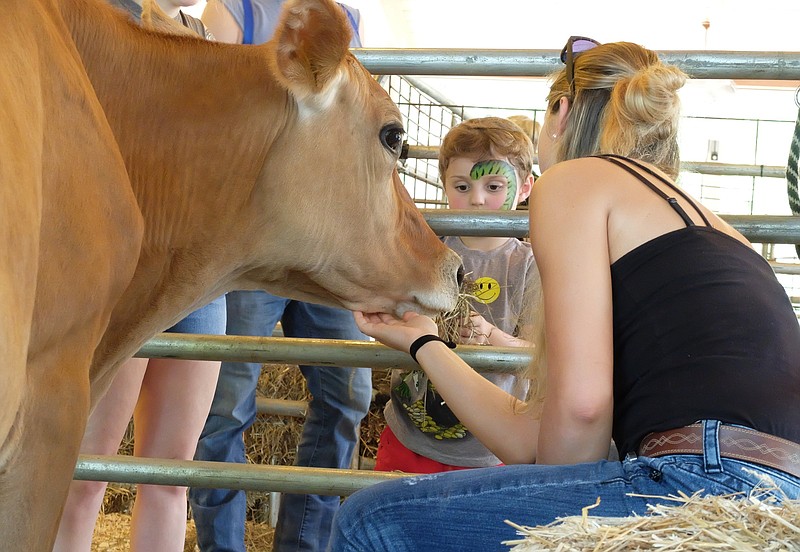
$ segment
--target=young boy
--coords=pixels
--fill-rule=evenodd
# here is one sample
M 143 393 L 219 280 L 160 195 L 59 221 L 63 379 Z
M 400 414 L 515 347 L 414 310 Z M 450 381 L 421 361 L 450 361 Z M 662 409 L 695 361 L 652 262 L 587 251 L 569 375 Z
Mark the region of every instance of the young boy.
M 380 437 L 375 469 L 383 471 L 398 470 L 413 473 L 429 473 L 498 465 L 500 461 L 465 428 L 451 412 L 421 370 L 406 371 L 396 370 L 392 372 L 390 400 L 385 407 L 386 427 Z M 529 196 L 533 182 L 532 170 L 534 150 L 531 140 L 516 123 L 502 118 L 489 117 L 468 120 L 453 128 L 445 137 L 439 152 L 439 170 L 450 209 L 512 210 Z M 532 345 L 518 337 L 526 281 L 536 270 L 530 245 L 515 238 L 501 237 L 449 237 L 443 241 L 461 256 L 467 275 L 476 285 L 470 320 L 461 330 L 460 343 L 511 347 Z M 487 379 L 520 398 L 524 398 L 528 387 L 526 381 L 509 374 L 486 374 Z

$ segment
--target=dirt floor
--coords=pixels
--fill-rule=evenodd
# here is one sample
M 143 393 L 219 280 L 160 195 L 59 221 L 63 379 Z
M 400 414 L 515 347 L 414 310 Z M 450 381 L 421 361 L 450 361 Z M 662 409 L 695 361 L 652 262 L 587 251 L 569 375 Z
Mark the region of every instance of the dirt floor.
M 302 426 L 302 419 L 259 415 L 251 430 L 244 437 L 249 462 L 276 465 L 292 465 Z M 135 488 L 129 485 L 110 484 L 104 501 L 103 512 L 98 516 L 91 552 L 127 552 L 130 548 L 130 513 L 135 497 Z M 379 436 L 384 426 L 383 407 L 388 399 L 388 372 L 376 370 L 373 374 L 374 402 L 362 425 L 359 455 L 363 460 L 363 465 L 369 465 L 375 456 Z M 309 399 L 304 379 L 295 365 L 265 365 L 259 385 L 259 394 L 267 397 L 289 400 L 305 400 Z M 267 493 L 248 493 L 248 519 L 246 527 L 246 544 L 249 551 L 271 551 L 274 530 L 269 523 L 269 502 Z M 196 541 L 194 522 L 188 519 L 187 524 L 185 552 L 194 552 Z M 130 427 L 119 454 L 132 454 L 132 432 Z

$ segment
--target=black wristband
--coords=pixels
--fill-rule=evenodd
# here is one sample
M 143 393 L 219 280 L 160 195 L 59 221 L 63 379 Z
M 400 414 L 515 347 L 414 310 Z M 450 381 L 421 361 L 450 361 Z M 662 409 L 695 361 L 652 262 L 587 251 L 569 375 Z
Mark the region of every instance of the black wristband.
M 418 363 L 416 356 L 417 353 L 420 348 L 427 343 L 433 341 L 438 341 L 444 343 L 448 348 L 453 349 L 457 346 L 453 341 L 447 341 L 435 335 L 431 334 L 427 334 L 420 337 L 415 340 L 411 345 L 409 351 L 410 355 L 414 361 Z

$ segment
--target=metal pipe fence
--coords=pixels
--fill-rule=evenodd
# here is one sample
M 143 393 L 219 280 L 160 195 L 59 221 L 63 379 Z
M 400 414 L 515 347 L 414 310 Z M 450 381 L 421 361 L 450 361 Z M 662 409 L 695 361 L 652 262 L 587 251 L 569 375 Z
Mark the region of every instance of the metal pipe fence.
M 385 474 L 372 474 L 351 470 L 244 465 L 144 459 L 118 456 L 110 457 L 81 456 L 76 467 L 75 478 L 130 483 L 142 483 L 288 492 L 308 492 L 318 494 L 346 495 L 366 486 L 385 480 Z M 292 364 L 310 364 L 328 366 L 368 366 L 378 369 L 411 368 L 416 366 L 408 355 L 374 342 L 269 337 L 211 336 L 163 333 L 148 341 L 135 356 Z M 526 236 L 528 232 L 528 214 L 523 211 L 484 213 L 450 210 L 424 210 L 425 217 L 438 234 L 473 235 L 477 227 L 478 235 Z M 800 243 L 800 217 L 726 216 L 726 220 L 754 242 Z M 456 353 L 479 372 L 509 373 L 522 371 L 530 364 L 531 356 L 527 349 L 471 346 L 458 346 Z M 260 407 L 285 415 L 303 415 L 305 406 L 302 401 L 265 401 Z
M 323 495 L 346 496 L 360 489 L 381 482 L 409 476 L 391 472 L 376 472 L 346 469 L 308 468 L 214 462 L 145 458 L 125 456 L 110 456 L 82 455 L 77 462 L 74 479 L 96 481 L 107 481 L 120 483 L 168 485 L 209 488 L 236 489 L 267 492 L 310 493 Z
M 137 483 L 337 495 L 346 495 L 378 482 L 405 476 L 400 474 L 366 471 L 149 459 L 118 456 L 84 456 L 80 456 L 75 472 L 76 479 Z M 348 342 L 329 340 L 184 335 L 160 334 L 146 343 L 136 356 L 335 366 L 368 366 L 379 369 L 408 368 L 416 366 L 408 355 L 372 342 Z M 548 76 L 561 67 L 558 50 L 427 50 L 353 49 L 354 53 L 373 75 Z M 800 80 L 800 52 L 663 51 L 658 54 L 664 61 L 678 66 L 694 79 L 751 79 Z M 524 237 L 528 235 L 528 213 L 523 211 L 482 213 L 433 209 L 423 211 L 430 225 L 438 235 L 483 235 Z M 724 218 L 754 243 L 800 244 L 800 217 L 727 215 Z M 531 361 L 530 352 L 523 349 L 468 346 L 460 346 L 455 350 L 468 364 L 483 372 L 515 372 L 525 369 Z M 684 169 L 706 174 L 783 178 L 785 167 L 757 165 L 735 165 L 716 163 L 684 163 Z M 284 415 L 303 415 L 305 402 L 262 399 L 260 408 Z M 421 144 L 409 146 L 409 158 L 436 159 L 438 147 Z M 785 266 L 776 266 L 777 270 L 793 270 Z M 463 109 L 455 116 L 464 118 Z
M 367 366 L 376 369 L 386 370 L 397 369 L 412 369 L 418 366 L 407 353 L 397 351 L 376 342 L 329 339 L 289 338 L 161 333 L 149 341 L 136 353 L 136 357 L 271 363 L 293 365 L 297 364 L 336 367 Z M 532 357 L 526 348 L 517 348 L 459 345 L 454 351 L 478 372 L 507 373 L 518 373 L 529 365 Z
M 501 76 L 546 77 L 562 67 L 559 50 L 486 50 L 464 49 L 381 49 L 364 48 L 351 50 L 355 55 L 373 75 L 408 75 Z M 661 51 L 657 54 L 665 62 L 679 67 L 691 77 L 701 79 L 743 79 L 800 80 L 800 52 L 774 52 L 704 51 Z
M 511 236 L 521 238 L 528 236 L 529 232 L 528 214 L 525 210 L 495 212 L 446 209 L 422 209 L 428 223 L 438 235 L 481 236 Z M 719 215 L 753 243 L 774 243 L 789 244 L 800 243 L 800 216 L 736 215 Z
M 752 177 L 785 178 L 786 174 L 786 166 L 737 164 L 708 162 L 681 162 L 681 170 L 702 174 L 726 176 L 747 176 Z M 438 159 L 439 146 L 409 145 L 406 158 L 413 159 Z M 534 158 L 534 164 L 538 164 L 538 159 Z

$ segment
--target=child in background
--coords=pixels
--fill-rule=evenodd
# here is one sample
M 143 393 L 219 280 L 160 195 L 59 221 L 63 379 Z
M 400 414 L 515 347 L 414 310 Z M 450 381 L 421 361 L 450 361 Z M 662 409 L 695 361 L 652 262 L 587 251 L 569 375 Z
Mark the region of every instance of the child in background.
M 380 437 L 375 470 L 387 471 L 398 470 L 413 473 L 431 473 L 476 467 L 500 465 L 500 460 L 485 447 L 456 418 L 421 371 L 394 370 L 392 374 L 390 399 L 385 408 L 387 425 Z M 468 120 L 450 130 L 444 139 L 439 154 L 439 169 L 450 208 L 476 210 L 512 210 L 530 194 L 533 181 L 532 170 L 534 151 L 532 141 L 518 125 L 506 119 L 488 117 Z M 461 256 L 468 279 L 474 282 L 472 305 L 474 311 L 462 329 L 459 343 L 511 347 L 532 346 L 518 337 L 526 282 L 536 269 L 530 245 L 515 238 L 503 237 L 462 237 L 448 236 L 442 240 Z M 527 381 L 510 374 L 486 374 L 487 379 L 523 400 L 528 388 Z

